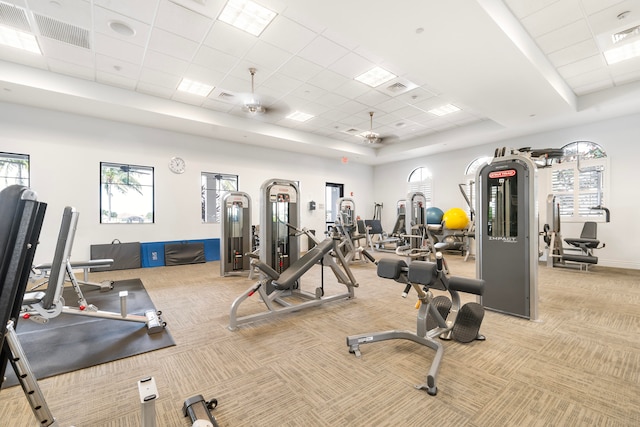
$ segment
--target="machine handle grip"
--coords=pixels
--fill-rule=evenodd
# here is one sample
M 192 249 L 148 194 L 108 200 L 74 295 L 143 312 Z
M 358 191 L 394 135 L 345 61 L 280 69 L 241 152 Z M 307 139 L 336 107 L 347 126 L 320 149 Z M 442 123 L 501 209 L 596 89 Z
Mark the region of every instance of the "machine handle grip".
M 364 249 L 362 249 L 362 254 L 370 261 L 375 264 L 377 263 L 375 258 Z
M 437 252 L 436 255 L 436 262 L 438 271 L 442 271 L 443 269 L 443 256 L 441 252 Z
M 404 292 L 403 290 L 402 297 L 405 298 L 406 298 L 412 286 L 411 284 L 407 284 L 405 287 Z

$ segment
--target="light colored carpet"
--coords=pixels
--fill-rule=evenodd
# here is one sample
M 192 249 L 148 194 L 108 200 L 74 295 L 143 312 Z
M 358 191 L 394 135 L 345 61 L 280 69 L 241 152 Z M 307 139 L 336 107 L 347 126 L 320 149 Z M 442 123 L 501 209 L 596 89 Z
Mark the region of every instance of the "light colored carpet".
M 640 271 L 616 270 L 596 266 L 590 273 L 539 266 L 540 323 L 487 311 L 481 331 L 488 340 L 466 344 L 445 341 L 445 355 L 439 372 L 437 397 L 412 387 L 424 382 L 434 351 L 417 344 L 399 340 L 362 345 L 360 360 L 347 352 L 346 335 L 395 329 L 415 330 L 415 298 L 401 299 L 402 284 L 377 278 L 374 265 L 354 265 L 353 271 L 360 284 L 354 300 L 340 301 L 240 327 L 236 333 L 227 330 L 230 303 L 254 282 L 244 277 L 219 277 L 219 263 L 93 273 L 91 280 L 140 278 L 171 331 L 175 346 L 39 381 L 59 425 L 137 427 L 141 424 L 137 380 L 153 375 L 160 393 L 156 405 L 158 426 L 191 426 L 180 410 L 185 399 L 197 394 L 220 401 L 214 413 L 220 426 L 589 426 L 639 426 L 640 416 Z M 13 427 L 34 426 L 35 420 L 19 386 L 0 392 L 0 425 Z M 452 275 L 475 277 L 474 263 L 453 255 L 447 257 Z M 240 307 L 245 313 L 262 311 L 264 307 L 254 295 Z M 303 287 L 319 281 L 319 267 L 303 278 Z M 327 294 L 345 289 L 335 283 L 327 285 Z M 327 282 L 333 282 L 329 269 L 325 269 Z

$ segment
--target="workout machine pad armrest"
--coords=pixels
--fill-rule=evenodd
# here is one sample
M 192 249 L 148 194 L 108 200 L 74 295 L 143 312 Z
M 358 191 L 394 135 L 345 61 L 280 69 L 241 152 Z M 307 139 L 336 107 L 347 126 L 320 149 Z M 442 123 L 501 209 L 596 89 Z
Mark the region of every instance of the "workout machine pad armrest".
M 377 275 L 382 278 L 391 279 L 397 280 L 401 275 L 403 271 L 403 267 L 405 270 L 408 266 L 404 260 L 389 259 L 383 258 L 378 261 L 377 270 Z
M 271 278 L 273 280 L 278 279 L 281 275 L 277 272 L 267 264 L 263 262 L 258 259 L 255 258 L 251 260 L 251 265 L 255 266 L 256 267 Z
M 277 290 L 283 290 L 290 289 L 299 278 L 326 255 L 333 247 L 333 238 L 328 238 L 318 244 L 295 262 L 280 275 L 281 276 L 272 282 Z
M 457 277 L 451 276 L 453 277 L 449 277 L 449 288 L 452 290 L 478 295 L 483 295 L 484 289 L 485 281 L 481 279 L 473 279 L 469 278 Z
M 578 247 L 583 247 L 592 249 L 596 249 L 598 246 L 600 242 L 598 239 L 573 238 L 572 238 L 564 238 L 565 242 L 573 246 Z
M 408 279 L 410 283 L 413 283 L 436 288 L 436 289 L 445 290 L 443 286 L 437 287 L 433 286 L 436 282 L 438 277 L 437 264 L 429 261 L 414 261 L 409 265 Z

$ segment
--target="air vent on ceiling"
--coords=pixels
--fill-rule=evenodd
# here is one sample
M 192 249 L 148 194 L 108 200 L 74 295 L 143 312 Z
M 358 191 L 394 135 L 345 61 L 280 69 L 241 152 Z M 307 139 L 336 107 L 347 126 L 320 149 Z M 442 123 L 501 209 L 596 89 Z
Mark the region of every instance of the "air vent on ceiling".
M 89 30 L 79 27 L 60 21 L 51 18 L 43 15 L 34 14 L 37 23 L 42 36 L 87 49 L 91 49 L 90 40 L 90 35 Z
M 397 82 L 387 87 L 387 91 L 388 90 L 392 92 L 404 92 L 407 88 L 408 87 L 399 82 Z
M 615 44 L 621 42 L 626 39 L 636 36 L 640 35 L 640 24 L 635 26 L 627 29 L 616 33 L 612 35 L 612 40 L 613 44 Z
M 25 9 L 20 8 L 0 1 L 0 25 L 3 25 L 18 29 L 19 30 L 27 32 L 31 32 Z

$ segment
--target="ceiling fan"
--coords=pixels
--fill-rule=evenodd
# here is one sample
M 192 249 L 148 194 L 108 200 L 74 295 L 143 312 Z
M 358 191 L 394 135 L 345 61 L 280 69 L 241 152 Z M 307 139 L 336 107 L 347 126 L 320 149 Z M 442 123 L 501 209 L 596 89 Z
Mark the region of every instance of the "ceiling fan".
M 247 112 L 253 114 L 261 114 L 266 112 L 266 108 L 262 106 L 258 98 L 256 97 L 254 89 L 254 82 L 255 74 L 257 70 L 254 68 L 248 68 L 251 76 L 251 93 L 247 97 L 241 108 L 242 108 L 242 111 Z
M 359 135 L 363 138 L 364 138 L 366 143 L 370 144 L 374 144 L 382 141 L 382 139 L 379 134 L 373 131 L 373 117 L 374 113 L 375 112 L 371 111 L 369 112 L 370 118 L 370 130 Z

